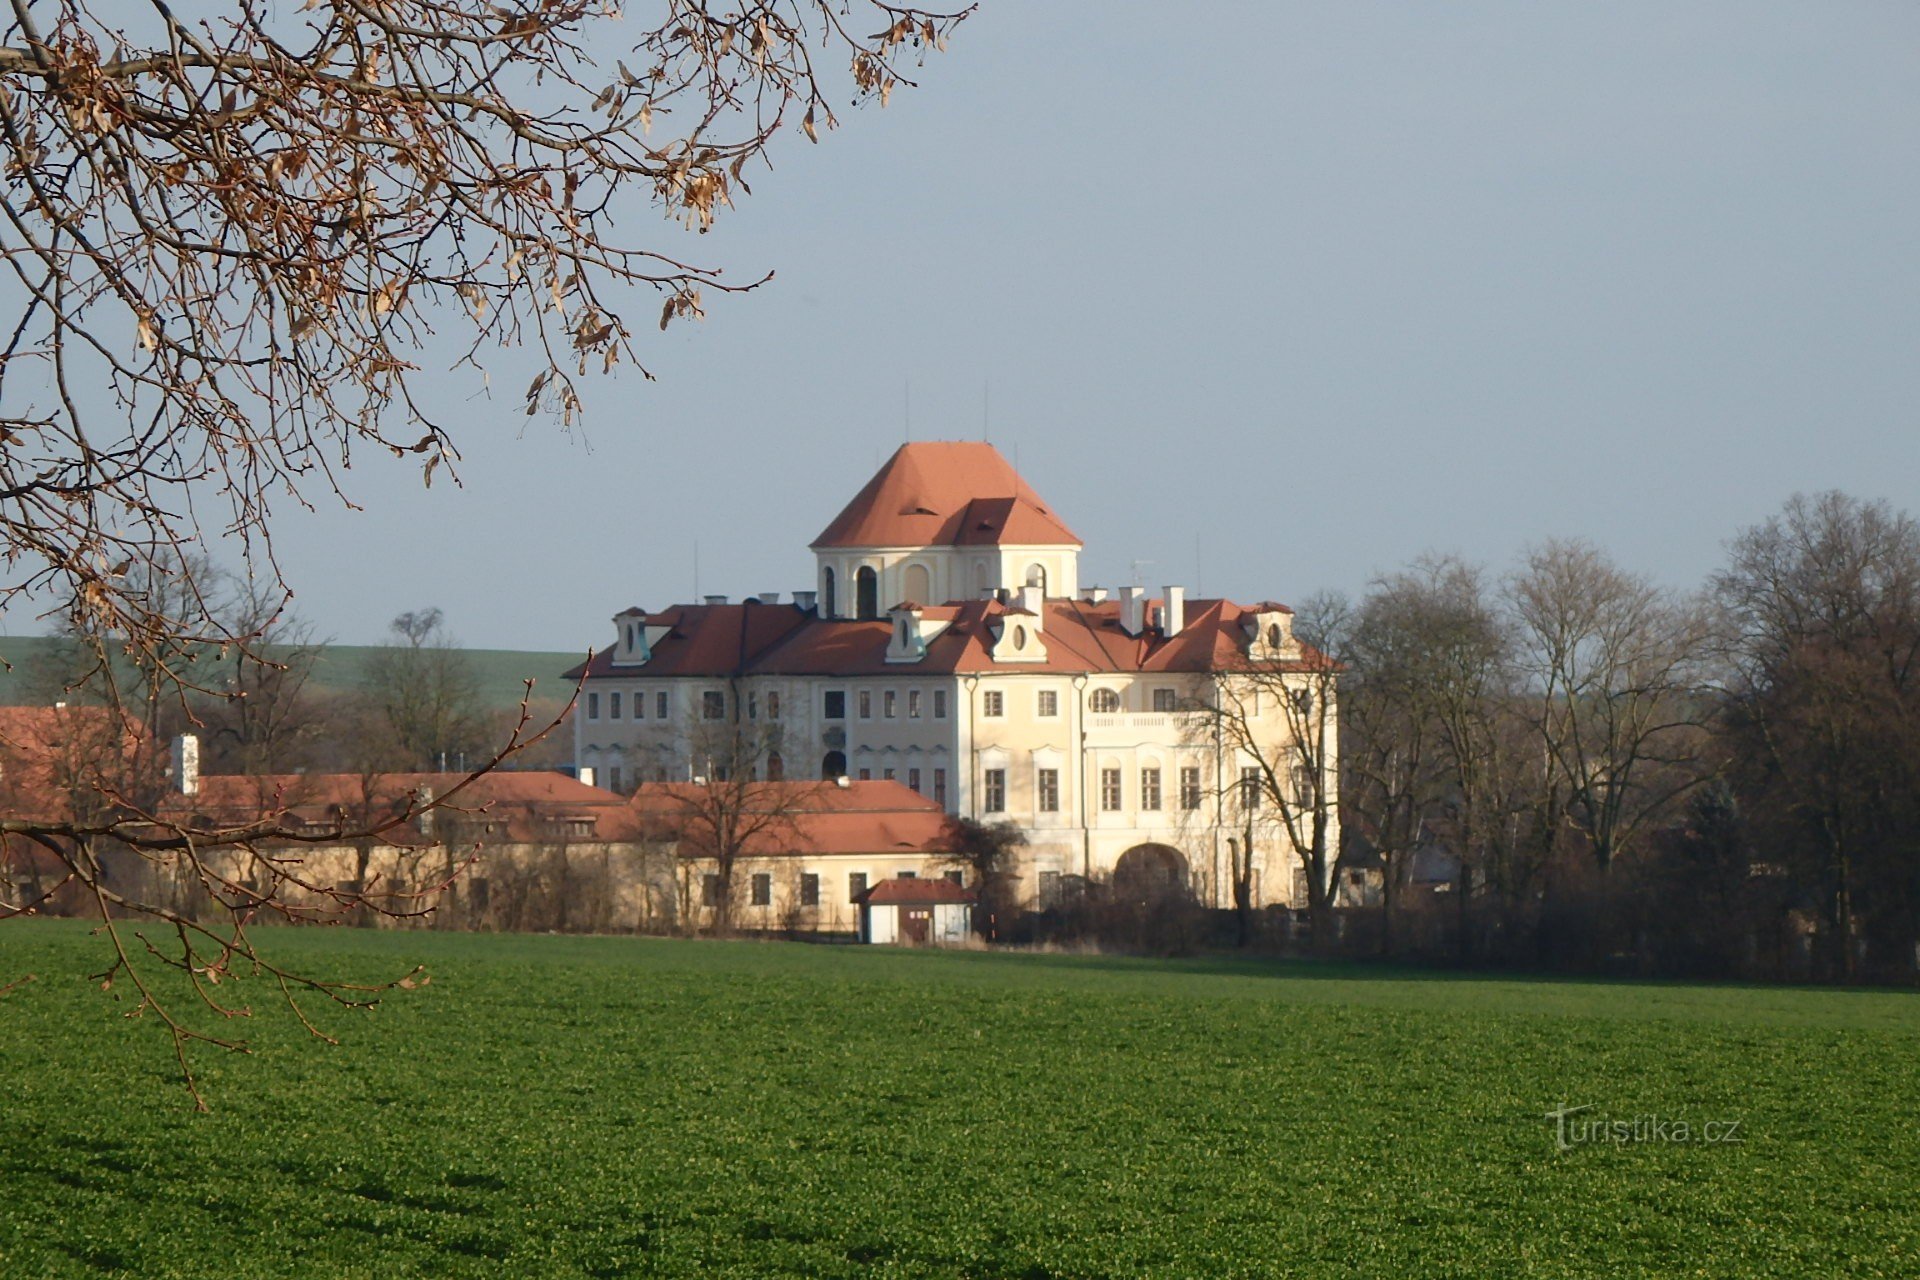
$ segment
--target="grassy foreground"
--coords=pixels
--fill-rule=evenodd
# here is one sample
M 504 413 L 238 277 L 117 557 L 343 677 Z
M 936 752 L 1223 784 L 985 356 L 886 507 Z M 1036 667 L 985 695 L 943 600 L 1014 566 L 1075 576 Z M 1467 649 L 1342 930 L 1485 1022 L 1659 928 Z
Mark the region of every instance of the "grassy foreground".
M 304 1040 L 285 1016 L 255 1018 L 251 1058 L 202 1056 L 213 1115 L 191 1113 L 164 1041 L 84 980 L 98 945 L 64 922 L 0 925 L 0 982 L 40 975 L 0 1000 L 0 1275 L 283 1276 L 1401 1276 L 1628 1275 L 1917 1276 L 1920 1267 L 1920 1004 L 1909 994 L 1499 980 L 1232 962 L 1184 963 L 611 939 L 281 932 L 277 953 L 336 974 L 388 977 L 424 961 L 436 980 L 368 1015 L 333 1017 L 340 1048 Z M 1550 1108 L 1588 1103 L 1577 1120 L 1658 1117 L 1635 1141 L 1556 1145 Z M 1698 1141 L 1705 1122 L 1740 1122 L 1735 1141 Z

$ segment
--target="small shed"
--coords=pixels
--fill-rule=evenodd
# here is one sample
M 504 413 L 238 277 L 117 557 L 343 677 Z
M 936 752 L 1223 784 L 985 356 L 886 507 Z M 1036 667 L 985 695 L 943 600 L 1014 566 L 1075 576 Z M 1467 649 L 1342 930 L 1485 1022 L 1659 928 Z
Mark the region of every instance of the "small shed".
M 950 880 L 897 877 L 875 884 L 859 895 L 861 942 L 870 944 L 943 945 L 965 942 L 971 931 L 971 917 L 976 892 Z

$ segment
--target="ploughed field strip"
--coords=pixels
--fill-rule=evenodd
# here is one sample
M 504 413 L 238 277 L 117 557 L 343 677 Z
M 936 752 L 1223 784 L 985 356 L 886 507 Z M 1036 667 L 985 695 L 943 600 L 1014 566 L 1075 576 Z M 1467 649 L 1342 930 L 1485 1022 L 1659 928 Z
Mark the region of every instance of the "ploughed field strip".
M 0 929 L 0 982 L 39 975 L 0 999 L 0 1060 L 9 1093 L 0 1139 L 0 1275 L 480 1276 L 753 1275 L 865 1276 L 1376 1275 L 1920 1275 L 1920 1005 L 1912 994 L 1532 981 L 1219 960 L 1171 962 L 774 945 L 310 930 L 273 935 L 279 956 L 335 976 L 391 977 L 424 962 L 436 980 L 368 1014 L 324 1016 L 340 1047 L 308 1041 L 253 982 L 252 1057 L 198 1056 L 213 1114 L 192 1114 L 164 1038 L 86 981 L 101 944 L 66 922 L 17 922 Z M 1586 1104 L 1560 1136 L 1547 1111 Z

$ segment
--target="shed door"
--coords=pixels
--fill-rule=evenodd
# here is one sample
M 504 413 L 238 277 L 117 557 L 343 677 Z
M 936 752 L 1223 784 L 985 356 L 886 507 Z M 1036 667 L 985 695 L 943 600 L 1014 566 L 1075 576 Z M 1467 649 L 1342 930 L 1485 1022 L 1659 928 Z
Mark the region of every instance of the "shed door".
M 900 928 L 903 939 L 916 944 L 924 944 L 928 941 L 933 910 L 929 907 L 903 907 L 899 909 Z

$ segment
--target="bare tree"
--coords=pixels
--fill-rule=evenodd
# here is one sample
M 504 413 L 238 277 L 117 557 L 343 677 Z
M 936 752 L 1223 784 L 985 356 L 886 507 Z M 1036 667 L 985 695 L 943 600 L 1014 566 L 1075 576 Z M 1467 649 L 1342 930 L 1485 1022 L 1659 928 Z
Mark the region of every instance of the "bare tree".
M 107 12 L 90 0 L 14 0 L 0 46 L 0 134 L 7 160 L 0 196 L 0 251 L 20 313 L 0 351 L 5 449 L 0 451 L 0 532 L 20 577 L 0 592 L 0 604 L 54 589 L 94 623 L 151 644 L 182 637 L 232 641 L 194 600 L 162 605 L 131 588 L 136 567 L 197 541 L 200 506 L 224 504 L 217 526 L 246 553 L 250 574 L 271 580 L 270 497 L 336 488 L 358 449 L 416 460 L 427 479 L 458 461 L 458 439 L 415 395 L 415 355 L 430 333 L 476 375 L 488 350 L 506 343 L 529 349 L 539 366 L 524 405 L 571 423 L 583 409 L 583 375 L 637 359 L 626 294 L 636 284 L 660 297 L 659 325 L 702 314 L 704 292 L 754 288 L 613 234 L 637 197 L 685 227 L 704 231 L 747 185 L 779 130 L 794 122 L 809 139 L 837 122 L 829 99 L 886 98 L 964 16 L 878 2 L 678 0 L 636 31 L 615 26 L 621 10 L 586 0 L 469 2 L 321 0 L 299 6 L 235 0 L 196 22 L 157 2 Z M 818 68 L 821 56 L 852 69 L 845 88 Z
M 1910 954 L 1920 930 L 1920 861 L 1912 854 L 1920 838 L 1920 656 L 1920 525 L 1889 507 L 1833 492 L 1793 498 L 1779 514 L 1741 534 L 1733 543 L 1730 564 L 1714 581 L 1724 618 L 1733 737 L 1740 776 L 1770 853 L 1817 885 L 1835 972 L 1854 975 L 1859 916 L 1877 916 Z
M 390 625 L 390 641 L 369 655 L 365 675 L 367 693 L 388 731 L 387 736 L 404 768 L 433 770 L 462 769 L 483 743 L 484 718 L 473 663 L 445 627 L 442 613 L 437 607 L 399 614 Z
M 1617 568 L 1596 548 L 1584 542 L 1550 541 L 1529 553 L 1522 571 L 1511 580 L 1508 591 L 1519 627 L 1521 672 L 1528 683 L 1534 724 L 1544 755 L 1564 789 L 1566 814 L 1582 833 L 1600 870 L 1605 871 L 1620 851 L 1655 822 L 1672 816 L 1674 803 L 1707 776 L 1702 683 L 1707 632 L 1702 608 Z
M 1251 933 L 1252 882 L 1257 869 L 1256 848 L 1277 839 L 1305 879 L 1309 920 L 1316 946 L 1330 946 L 1339 850 L 1336 846 L 1339 777 L 1338 684 L 1341 667 L 1335 655 L 1346 641 L 1352 613 L 1344 597 L 1323 593 L 1304 604 L 1283 634 L 1257 643 L 1216 674 L 1195 728 L 1222 743 L 1228 773 L 1217 782 L 1243 830 L 1234 838 L 1233 893 L 1243 945 Z
M 711 695 L 721 701 L 692 708 L 676 749 L 683 752 L 687 781 L 643 784 L 637 793 L 653 819 L 649 838 L 672 841 L 683 866 L 695 862 L 712 865 L 716 888 L 710 902 L 712 932 L 723 935 L 733 930 L 740 864 L 753 855 L 773 852 L 798 833 L 798 821 L 827 784 L 798 782 L 769 777 L 769 762 L 780 755 L 783 739 L 779 723 L 744 718 L 738 687 Z

